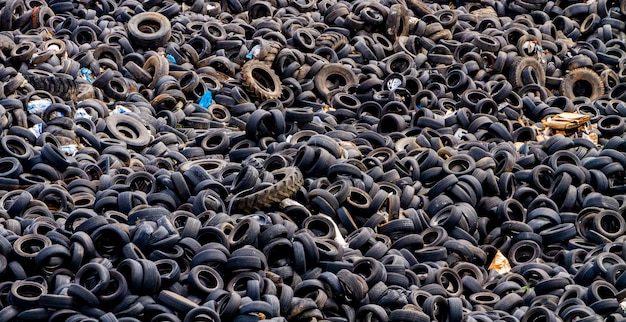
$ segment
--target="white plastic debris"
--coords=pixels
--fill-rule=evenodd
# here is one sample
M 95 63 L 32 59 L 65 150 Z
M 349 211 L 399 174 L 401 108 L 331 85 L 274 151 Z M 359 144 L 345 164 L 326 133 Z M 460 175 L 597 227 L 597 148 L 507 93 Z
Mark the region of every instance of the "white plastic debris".
M 91 118 L 91 115 L 83 108 L 78 108 L 75 113 L 74 119 L 85 118 Z
M 69 145 L 64 145 L 60 147 L 60 150 L 65 154 L 69 156 L 74 156 L 78 150 L 78 146 L 76 144 L 73 144 Z
M 131 113 L 131 111 L 123 106 L 120 105 L 116 105 L 114 110 L 109 113 L 112 114 L 122 114 L 122 115 Z
M 468 134 L 468 131 L 464 129 L 459 128 L 454 134 L 455 137 L 459 139 L 462 139 L 463 136 Z
M 42 134 L 43 130 L 43 125 L 42 123 L 38 123 L 29 128 L 29 131 L 34 134 L 37 138 Z
M 29 113 L 34 114 L 41 114 L 45 112 L 45 110 L 53 103 L 49 100 L 45 99 L 36 99 L 38 100 L 33 100 L 29 102 L 28 101 L 27 109 Z
M 249 52 L 246 56 L 247 59 L 250 59 L 257 58 L 261 51 L 261 46 L 259 45 L 255 45 L 255 46 L 251 48 Z
M 401 86 L 401 80 L 397 78 L 392 78 L 387 82 L 387 86 L 389 89 L 389 91 L 393 91 L 399 87 Z
M 330 217 L 324 214 L 319 214 L 319 216 L 325 217 L 328 221 L 332 223 L 335 231 L 335 236 L 334 240 L 342 247 L 347 248 L 348 244 L 343 237 L 337 225 L 334 220 Z

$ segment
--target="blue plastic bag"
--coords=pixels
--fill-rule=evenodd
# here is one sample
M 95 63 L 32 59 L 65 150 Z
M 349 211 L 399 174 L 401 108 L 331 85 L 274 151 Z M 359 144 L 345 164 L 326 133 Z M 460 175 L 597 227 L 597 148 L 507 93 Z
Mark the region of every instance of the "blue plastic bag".
M 81 76 L 91 83 L 93 83 L 94 79 L 93 76 L 93 72 L 89 69 L 84 67 L 80 69 L 80 72 Z
M 200 99 L 199 104 L 200 106 L 204 108 L 208 108 L 212 103 L 212 95 L 211 91 L 206 91 Z

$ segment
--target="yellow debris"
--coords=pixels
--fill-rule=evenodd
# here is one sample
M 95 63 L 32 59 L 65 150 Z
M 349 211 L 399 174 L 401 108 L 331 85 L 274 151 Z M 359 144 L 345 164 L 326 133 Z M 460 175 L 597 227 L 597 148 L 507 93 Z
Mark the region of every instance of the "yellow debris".
M 511 267 L 509 262 L 507 258 L 502 254 L 500 250 L 498 250 L 494 258 L 489 267 L 489 269 L 492 269 L 501 274 L 505 274 L 510 272 L 511 271 Z
M 564 112 L 547 118 L 541 121 L 545 128 L 550 128 L 556 130 L 560 130 L 564 131 L 569 130 L 577 130 L 582 127 L 586 125 L 592 118 L 588 115 L 568 112 Z

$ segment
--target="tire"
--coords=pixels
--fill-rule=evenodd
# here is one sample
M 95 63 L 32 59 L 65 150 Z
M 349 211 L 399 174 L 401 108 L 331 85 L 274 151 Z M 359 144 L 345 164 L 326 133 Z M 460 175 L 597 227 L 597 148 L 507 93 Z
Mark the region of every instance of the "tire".
M 272 171 L 272 175 L 279 180 L 275 184 L 269 185 L 257 191 L 254 188 L 250 190 L 246 190 L 240 195 L 235 196 L 231 202 L 237 209 L 244 211 L 252 211 L 269 206 L 293 195 L 303 184 L 303 176 L 299 169 L 295 167 L 288 167 Z
M 280 42 L 276 41 L 269 41 L 269 45 L 267 49 L 267 53 L 263 56 L 258 58 L 261 60 L 266 64 L 269 66 L 272 66 L 275 59 L 280 51 L 282 50 L 283 46 Z
M 386 30 L 387 34 L 394 40 L 401 36 L 407 36 L 409 31 L 409 24 L 407 8 L 399 4 L 395 4 L 390 7 L 386 25 Z
M 328 47 L 336 51 L 349 43 L 348 38 L 344 35 L 340 33 L 332 31 L 323 33 L 317 37 L 315 41 L 316 47 Z
M 243 86 L 254 96 L 261 99 L 266 100 L 279 98 L 282 93 L 282 85 L 280 79 L 272 69 L 266 64 L 257 60 L 252 60 L 246 63 L 245 63 L 241 70 Z
M 562 79 L 560 90 L 562 95 L 572 99 L 579 97 L 587 97 L 592 100 L 604 94 L 604 84 L 599 75 L 589 68 L 578 68 L 573 70 Z
M 14 48 L 16 44 L 15 43 L 12 39 L 7 36 L 3 34 L 0 34 L 0 51 L 5 52 L 9 51 L 13 48 Z
M 34 73 L 27 73 L 22 76 L 36 89 L 45 91 L 65 99 L 69 99 L 76 93 L 77 85 L 76 81 L 70 77 L 63 77 L 63 74 L 53 75 L 47 76 Z
M 3 30 L 12 30 L 22 27 L 14 24 L 18 18 L 22 16 L 27 10 L 24 1 L 20 0 L 15 0 L 11 1 L 7 1 L 4 7 L 0 13 L 0 28 Z
M 530 82 L 525 82 L 523 76 L 524 72 L 527 68 L 531 68 L 534 72 L 534 80 L 537 84 L 541 86 L 545 86 L 546 76 L 545 71 L 542 65 L 535 58 L 531 57 L 517 57 L 514 61 L 510 69 L 509 80 L 514 87 L 522 87 Z
M 341 64 L 331 63 L 322 67 L 314 78 L 314 85 L 321 97 L 328 101 L 331 92 L 354 85 L 356 85 L 358 80 L 354 72 Z
M 109 135 L 113 138 L 126 142 L 129 148 L 142 149 L 149 145 L 151 138 L 150 131 L 138 120 L 130 116 L 121 114 L 115 114 L 106 118 L 106 125 Z
M 435 14 L 435 11 L 426 3 L 421 1 L 415 0 L 409 0 L 408 2 L 407 0 L 407 5 L 415 14 L 420 16 L 424 15 Z
M 161 14 L 153 12 L 144 12 L 136 15 L 131 18 L 128 23 L 128 34 L 131 41 L 140 47 L 145 48 L 154 48 L 163 46 L 167 43 L 171 36 L 171 25 L 168 18 Z

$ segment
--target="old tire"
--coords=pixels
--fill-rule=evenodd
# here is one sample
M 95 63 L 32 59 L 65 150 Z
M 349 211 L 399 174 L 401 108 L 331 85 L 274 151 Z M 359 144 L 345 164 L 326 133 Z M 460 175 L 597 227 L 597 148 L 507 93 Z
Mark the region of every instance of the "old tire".
M 284 168 L 272 171 L 272 175 L 276 178 L 276 182 L 270 185 L 249 189 L 234 197 L 232 201 L 232 205 L 239 210 L 251 212 L 271 205 L 279 202 L 295 193 L 303 185 L 303 176 L 299 169 L 295 167 L 286 167 Z
M 604 94 L 604 84 L 599 75 L 589 68 L 578 68 L 573 70 L 563 78 L 560 89 L 562 95 L 572 99 L 579 97 L 587 97 L 593 100 Z
M 332 64 L 327 64 L 320 69 L 314 79 L 314 85 L 320 95 L 328 101 L 329 95 L 333 92 L 349 86 L 356 85 L 358 80 L 354 72 L 341 64 L 334 63 Z
M 541 86 L 545 86 L 546 76 L 545 70 L 538 60 L 532 57 L 517 57 L 514 61 L 511 67 L 510 72 L 509 79 L 512 84 L 514 88 L 517 87 L 522 87 L 528 84 L 535 83 Z M 524 75 L 528 72 L 531 79 L 532 80 L 524 79 L 528 77 Z
M 266 64 L 257 60 L 252 60 L 245 63 L 241 70 L 242 78 L 242 83 L 249 92 L 251 94 L 258 98 L 266 100 L 278 98 L 282 95 L 282 85 L 280 79 L 272 69 Z
M 136 15 L 131 18 L 128 23 L 128 34 L 132 42 L 142 48 L 155 48 L 166 45 L 171 36 L 171 25 L 169 19 L 163 15 L 155 12 L 144 12 Z

